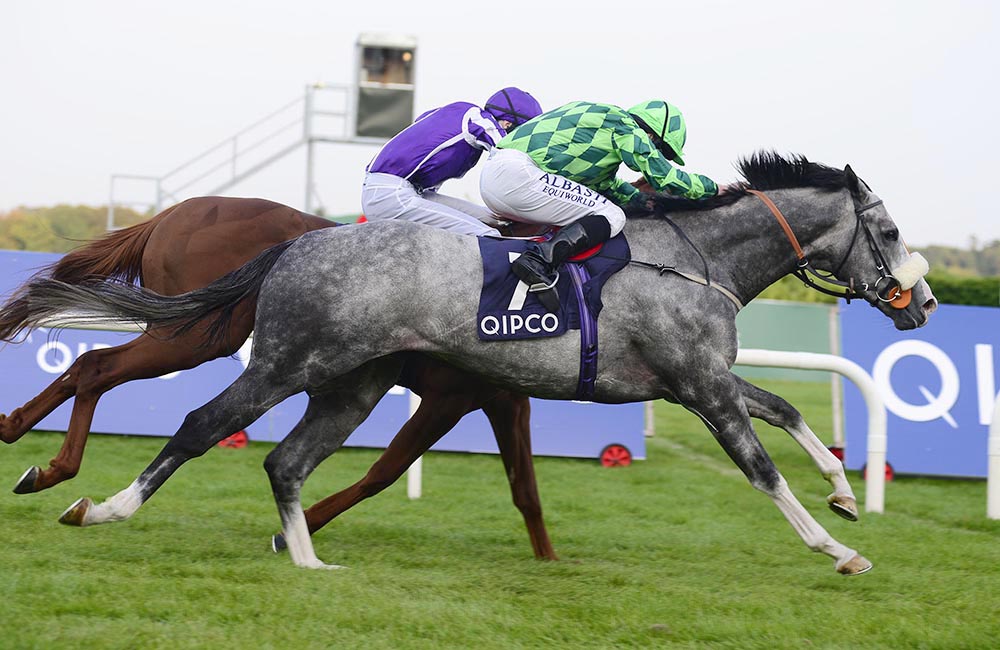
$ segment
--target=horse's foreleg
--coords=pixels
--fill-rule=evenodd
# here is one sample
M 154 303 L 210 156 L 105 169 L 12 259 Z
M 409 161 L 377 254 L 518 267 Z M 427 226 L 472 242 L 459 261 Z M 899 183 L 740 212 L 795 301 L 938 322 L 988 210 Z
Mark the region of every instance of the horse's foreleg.
M 843 465 L 818 438 L 795 408 L 784 399 L 737 377 L 743 397 L 751 417 L 761 419 L 771 425 L 785 430 L 806 452 L 813 460 L 824 478 L 830 483 L 835 491 L 827 497 L 827 502 L 831 510 L 840 516 L 851 521 L 858 521 L 858 512 L 856 498 L 846 477 Z
M 836 541 L 800 504 L 764 449 L 752 428 L 747 407 L 742 399 L 740 384 L 731 376 L 685 385 L 682 389 L 684 394 L 678 395 L 682 404 L 700 417 L 729 456 L 747 477 L 753 487 L 769 496 L 807 546 L 814 551 L 823 553 L 834 559 L 837 571 L 846 574 L 857 574 L 867 572 L 873 565 L 854 550 Z
M 550 540 L 544 523 L 531 452 L 530 427 L 530 400 L 525 396 L 504 392 L 483 404 L 483 410 L 490 420 L 511 488 L 514 503 L 523 516 L 536 558 L 550 560 L 558 559 Z
M 367 416 L 398 376 L 399 364 L 396 360 L 384 358 L 369 363 L 337 381 L 311 394 L 306 413 L 293 430 L 267 457 L 265 465 L 282 522 L 282 537 L 295 565 L 309 568 L 341 568 L 336 565 L 326 565 L 316 557 L 311 540 L 307 516 L 302 510 L 300 499 L 301 486 L 318 464 L 341 447 L 344 441 Z

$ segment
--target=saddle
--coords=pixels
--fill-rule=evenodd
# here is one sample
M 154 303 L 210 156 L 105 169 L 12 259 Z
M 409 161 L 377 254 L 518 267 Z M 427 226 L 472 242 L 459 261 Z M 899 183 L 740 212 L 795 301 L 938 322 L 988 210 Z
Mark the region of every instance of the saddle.
M 561 301 L 558 312 L 549 312 L 535 294 L 511 272 L 511 264 L 529 245 L 529 240 L 511 239 L 478 238 L 483 265 L 483 282 L 476 322 L 480 341 L 507 341 L 560 336 L 570 329 L 579 329 L 581 338 L 580 371 L 576 398 L 582 400 L 591 400 L 595 388 L 598 351 L 598 335 L 597 318 L 603 307 L 601 292 L 606 281 L 630 262 L 631 255 L 624 233 L 573 257 L 560 267 L 557 288 L 560 294 L 569 298 Z
M 528 247 L 529 239 L 499 239 L 484 237 L 478 239 L 483 265 L 484 276 L 477 318 L 477 329 L 480 340 L 492 341 L 550 337 L 561 335 L 568 329 L 580 329 L 587 312 L 595 319 L 603 307 L 600 297 L 604 283 L 615 273 L 625 267 L 632 257 L 624 233 L 611 240 L 579 254 L 562 265 L 557 286 L 560 294 L 568 297 L 561 305 L 558 312 L 548 312 L 533 292 L 510 271 L 510 264 Z

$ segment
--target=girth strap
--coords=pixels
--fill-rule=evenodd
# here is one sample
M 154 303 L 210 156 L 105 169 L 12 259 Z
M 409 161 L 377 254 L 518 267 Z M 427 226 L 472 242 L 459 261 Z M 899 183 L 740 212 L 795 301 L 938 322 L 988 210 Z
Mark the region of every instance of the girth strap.
M 667 273 L 671 273 L 700 285 L 714 289 L 720 293 L 732 302 L 736 306 L 737 310 L 742 310 L 745 306 L 737 295 L 726 287 L 697 274 L 679 270 L 672 266 L 632 259 L 628 262 L 633 265 L 655 269 L 661 275 Z
M 708 280 L 696 274 L 686 272 L 671 268 L 665 268 L 665 271 L 668 271 L 701 285 L 714 289 L 730 300 L 736 306 L 737 310 L 741 310 L 745 307 L 737 295 L 722 285 Z
M 598 333 L 597 320 L 586 301 L 583 288 L 585 283 L 589 281 L 591 276 L 585 266 L 581 264 L 568 264 L 565 266 L 570 277 L 572 286 L 578 302 L 579 312 L 581 344 L 579 376 L 575 399 L 583 401 L 591 401 L 595 394 L 598 357 Z

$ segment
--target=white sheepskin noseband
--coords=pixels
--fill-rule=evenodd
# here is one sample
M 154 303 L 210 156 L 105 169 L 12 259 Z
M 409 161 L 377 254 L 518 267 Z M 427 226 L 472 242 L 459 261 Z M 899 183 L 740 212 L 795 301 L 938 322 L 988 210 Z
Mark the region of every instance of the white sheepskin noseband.
M 912 253 L 907 261 L 899 267 L 893 269 L 892 273 L 899 282 L 902 290 L 908 290 L 915 286 L 917 282 L 927 274 L 929 270 L 929 265 L 925 258 L 919 253 Z

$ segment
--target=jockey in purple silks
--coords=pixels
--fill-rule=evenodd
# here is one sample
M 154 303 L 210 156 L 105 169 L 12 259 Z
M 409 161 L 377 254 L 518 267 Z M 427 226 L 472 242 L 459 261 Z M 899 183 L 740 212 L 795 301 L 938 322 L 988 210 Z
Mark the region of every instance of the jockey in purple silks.
M 458 233 L 478 236 L 499 234 L 495 227 L 503 223 L 486 207 L 438 193 L 438 187 L 447 180 L 464 176 L 479 160 L 483 152 L 491 150 L 507 132 L 541 113 L 541 105 L 529 94 L 512 86 L 493 94 L 482 109 L 469 102 L 455 102 L 424 113 L 411 125 L 387 142 L 368 165 L 362 191 L 362 209 L 367 220 L 399 219 L 421 223 Z

